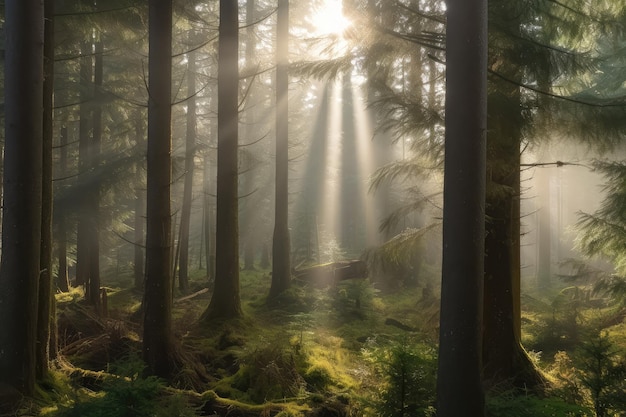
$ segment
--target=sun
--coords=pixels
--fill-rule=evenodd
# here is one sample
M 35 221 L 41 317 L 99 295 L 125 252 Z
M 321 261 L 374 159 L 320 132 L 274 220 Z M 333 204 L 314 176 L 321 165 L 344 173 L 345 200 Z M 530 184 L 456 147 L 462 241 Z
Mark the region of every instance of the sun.
M 340 36 L 351 26 L 351 22 L 343 13 L 343 9 L 342 0 L 323 0 L 320 6 L 315 8 L 310 21 L 314 28 L 314 36 L 331 36 L 333 35 Z

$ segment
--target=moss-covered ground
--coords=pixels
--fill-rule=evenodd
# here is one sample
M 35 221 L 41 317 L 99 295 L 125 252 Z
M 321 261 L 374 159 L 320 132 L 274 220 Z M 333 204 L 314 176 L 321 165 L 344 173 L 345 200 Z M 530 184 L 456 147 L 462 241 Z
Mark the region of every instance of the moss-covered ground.
M 60 355 L 47 381 L 41 384 L 37 401 L 24 407 L 28 413 L 55 416 L 227 415 L 232 416 L 433 416 L 438 308 L 437 296 L 418 287 L 381 291 L 367 280 L 348 280 L 331 287 L 321 288 L 295 283 L 289 291 L 268 305 L 266 298 L 271 283 L 268 271 L 241 271 L 242 319 L 200 323 L 199 318 L 211 299 L 206 280 L 200 271 L 192 280 L 189 292 L 174 294 L 173 324 L 178 366 L 171 381 L 160 381 L 143 375 L 141 358 L 141 293 L 126 288 L 130 281 L 107 282 L 108 308 L 106 316 L 97 315 L 84 301 L 80 289 L 57 295 Z M 523 296 L 523 342 L 538 367 L 542 368 L 551 384 L 543 397 L 505 390 L 488 392 L 488 416 L 593 416 L 593 399 L 581 381 L 589 374 L 581 366 L 580 348 L 596 334 L 607 335 L 614 363 L 622 360 L 621 352 L 626 345 L 626 328 L 623 309 L 608 299 L 596 300 L 580 289 L 557 287 L 540 291 L 527 290 Z

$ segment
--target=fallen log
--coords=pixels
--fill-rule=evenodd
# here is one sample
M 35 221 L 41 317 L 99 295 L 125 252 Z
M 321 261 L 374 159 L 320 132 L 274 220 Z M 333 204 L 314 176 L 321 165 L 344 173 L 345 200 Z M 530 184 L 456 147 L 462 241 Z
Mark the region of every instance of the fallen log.
M 191 294 L 174 300 L 174 304 L 194 298 L 200 295 L 208 292 L 209 290 L 208 288 L 204 288 L 192 294 Z
M 361 260 L 346 260 L 311 266 L 294 271 L 293 274 L 296 280 L 317 286 L 323 287 L 336 285 L 339 281 L 351 279 L 363 279 L 367 278 L 368 274 L 366 263 Z

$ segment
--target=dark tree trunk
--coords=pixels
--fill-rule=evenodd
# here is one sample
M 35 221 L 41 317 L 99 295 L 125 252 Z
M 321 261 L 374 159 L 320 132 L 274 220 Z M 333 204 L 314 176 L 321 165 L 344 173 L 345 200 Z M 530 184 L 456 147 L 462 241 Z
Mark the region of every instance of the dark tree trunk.
M 291 281 L 290 237 L 288 217 L 288 147 L 289 143 L 288 126 L 288 64 L 289 20 L 289 0 L 279 0 L 277 13 L 276 80 L 276 167 L 275 220 L 272 251 L 272 279 L 269 298 L 273 298 L 289 288 Z
M 69 282 L 67 258 L 67 222 L 64 208 L 56 210 L 57 225 L 56 236 L 58 255 L 58 260 L 59 264 L 57 278 L 57 285 L 60 291 L 65 292 L 69 291 Z M 65 177 L 67 170 L 67 156 L 68 134 L 68 130 L 66 126 L 61 127 L 60 142 L 60 146 L 59 169 L 60 177 Z
M 446 59 L 447 63 L 446 94 L 446 126 L 443 229 L 443 257 L 439 359 L 437 382 L 437 413 L 438 417 L 485 416 L 482 380 L 482 315 L 484 261 L 486 125 L 487 23 L 487 0 L 452 0 L 447 3 L 447 18 Z
M 238 237 L 238 38 L 238 3 L 230 0 L 220 0 L 219 50 L 218 55 L 218 143 L 217 188 L 216 239 L 219 244 L 216 248 L 216 270 L 214 290 L 210 303 L 203 315 L 203 320 L 238 317 L 242 315 L 240 299 Z
M 54 293 L 52 289 L 52 217 L 53 203 L 52 174 L 53 109 L 54 71 L 54 0 L 45 0 L 44 5 L 45 18 L 44 31 L 44 74 L 43 89 L 42 184 L 41 233 L 40 266 L 39 284 L 36 357 L 37 378 L 41 379 L 47 375 L 50 355 L 50 340 L 51 328 L 55 324 L 52 315 L 54 299 Z
M 147 168 L 147 221 L 145 290 L 143 303 L 144 319 L 143 354 L 149 373 L 165 378 L 169 377 L 172 369 L 171 364 L 173 349 L 171 331 L 172 278 L 171 273 L 171 218 L 170 195 L 171 172 L 171 72 L 172 12 L 172 0 L 149 0 L 149 86 Z
M 490 107 L 488 123 L 489 175 L 486 211 L 487 215 L 485 251 L 485 281 L 483 355 L 485 378 L 490 385 L 508 383 L 518 387 L 532 388 L 544 383 L 521 345 L 520 285 L 520 151 L 521 131 L 523 122 L 519 107 L 520 97 L 519 87 L 508 83 L 498 82 L 494 86 L 498 89 L 490 94 Z
M 196 111 L 196 59 L 195 52 L 191 51 L 188 55 L 187 96 L 189 97 L 187 101 L 186 136 L 185 174 L 180 226 L 180 233 L 179 244 L 180 248 L 179 267 L 179 287 L 181 291 L 187 291 L 189 284 L 189 235 L 191 212 L 193 180 L 195 163 L 196 139 L 196 126 L 197 122 Z
M 41 214 L 42 206 L 42 122 L 44 15 L 43 2 L 36 0 L 6 0 L 5 5 L 5 32 L 6 36 L 5 75 L 5 136 L 3 189 L 2 248 L 0 274 L 0 367 L 0 382 L 14 388 L 27 395 L 33 395 L 36 375 L 35 347 L 37 334 L 38 288 L 40 273 Z
M 76 286 L 84 285 L 88 294 L 89 274 L 89 227 L 90 215 L 88 209 L 89 200 L 86 191 L 88 187 L 84 185 L 88 180 L 84 177 L 88 176 L 91 123 L 91 112 L 90 112 L 92 93 L 93 64 L 92 60 L 91 43 L 86 41 L 81 47 L 80 70 L 80 90 L 79 131 L 79 155 L 78 159 L 79 182 L 81 189 L 80 195 L 77 199 L 78 222 L 77 227 L 76 258 Z

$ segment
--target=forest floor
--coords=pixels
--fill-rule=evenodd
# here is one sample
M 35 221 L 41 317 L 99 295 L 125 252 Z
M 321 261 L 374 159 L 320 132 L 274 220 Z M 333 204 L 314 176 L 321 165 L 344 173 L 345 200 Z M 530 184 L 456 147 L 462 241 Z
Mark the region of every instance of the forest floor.
M 251 416 L 367 416 L 434 415 L 438 302 L 437 297 L 419 287 L 379 290 L 367 280 L 349 280 L 323 288 L 297 283 L 277 301 L 268 306 L 266 298 L 271 283 L 268 271 L 241 271 L 241 296 L 244 317 L 234 320 L 203 323 L 198 320 L 211 299 L 203 276 L 192 278 L 190 289 L 184 293 L 175 291 L 173 315 L 177 373 L 168 383 L 142 375 L 140 324 L 141 294 L 125 287 L 129 282 L 107 282 L 108 310 L 106 317 L 99 316 L 84 302 L 81 290 L 57 295 L 60 355 L 49 383 L 40 387 L 40 400 L 28 407 L 28 415 L 75 416 Z M 489 416 L 594 416 L 590 410 L 593 400 L 580 384 L 583 375 L 577 367 L 576 354 L 579 345 L 588 339 L 588 328 L 605 329 L 611 336 L 611 350 L 626 348 L 626 331 L 623 308 L 603 300 L 594 300 L 573 289 L 555 288 L 549 291 L 527 292 L 523 297 L 524 346 L 554 384 L 547 397 L 542 398 L 506 391 L 491 393 L 488 398 Z

